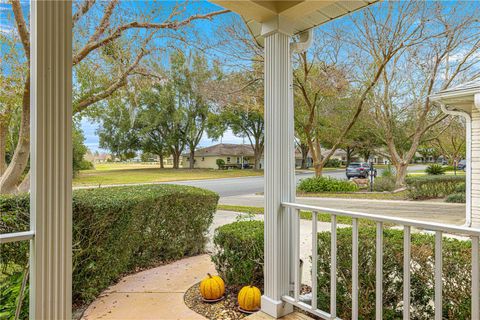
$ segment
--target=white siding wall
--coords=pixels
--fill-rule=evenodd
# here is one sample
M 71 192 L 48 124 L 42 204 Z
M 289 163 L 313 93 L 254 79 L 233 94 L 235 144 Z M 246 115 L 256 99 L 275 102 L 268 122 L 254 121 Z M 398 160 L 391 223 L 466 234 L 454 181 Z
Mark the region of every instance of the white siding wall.
M 472 172 L 472 227 L 480 227 L 480 111 L 474 107 L 472 109 Z

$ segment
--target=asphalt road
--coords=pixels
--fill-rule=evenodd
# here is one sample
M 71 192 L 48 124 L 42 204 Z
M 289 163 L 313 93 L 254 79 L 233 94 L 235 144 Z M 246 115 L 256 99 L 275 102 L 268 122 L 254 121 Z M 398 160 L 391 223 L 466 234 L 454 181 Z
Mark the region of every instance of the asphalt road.
M 222 197 L 246 195 L 264 192 L 264 176 L 256 176 L 254 177 L 226 178 L 222 179 L 179 181 L 171 182 L 170 184 L 188 185 L 207 189 L 218 193 Z M 346 179 L 344 169 L 324 172 L 324 176 L 328 176 L 340 179 Z M 313 172 L 303 173 L 305 172 L 297 172 L 296 177 L 297 183 L 302 179 L 313 176 Z M 421 170 L 426 166 L 422 165 L 409 166 L 409 171 Z

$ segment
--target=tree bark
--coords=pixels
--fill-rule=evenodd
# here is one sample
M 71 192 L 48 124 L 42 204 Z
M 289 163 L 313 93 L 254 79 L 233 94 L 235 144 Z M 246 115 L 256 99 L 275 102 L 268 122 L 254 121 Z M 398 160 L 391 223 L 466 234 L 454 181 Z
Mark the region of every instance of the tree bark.
M 6 170 L 7 169 L 6 156 L 6 144 L 8 127 L 6 123 L 2 121 L 0 121 L 0 178 Z
M 303 143 L 301 143 L 300 146 L 300 148 L 302 156 L 301 169 L 308 169 L 308 164 L 307 166 L 308 158 L 309 148 L 307 144 Z
M 19 135 L 19 139 L 12 159 L 9 165 L 0 179 L 0 194 L 13 193 L 17 191 L 17 185 L 21 179 L 22 174 L 23 174 L 28 163 L 29 156 L 30 138 L 30 76 L 27 76 L 24 88 L 21 120 Z
M 191 149 L 190 152 L 189 158 L 190 156 L 189 167 L 190 169 L 194 169 L 195 167 L 195 150 L 193 149 Z
M 163 153 L 161 153 L 157 156 L 159 156 L 160 168 L 163 169 L 164 169 L 164 158 Z
M 405 186 L 406 174 L 407 176 L 408 163 L 407 163 L 403 161 L 395 164 L 396 172 L 396 177 L 395 188 L 397 189 L 401 188 Z

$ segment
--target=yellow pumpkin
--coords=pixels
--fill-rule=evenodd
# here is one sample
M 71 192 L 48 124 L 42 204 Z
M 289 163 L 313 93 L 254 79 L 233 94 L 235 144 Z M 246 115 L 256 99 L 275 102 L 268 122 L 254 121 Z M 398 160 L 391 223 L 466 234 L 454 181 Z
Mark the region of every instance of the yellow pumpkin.
M 213 276 L 209 274 L 205 279 L 201 281 L 200 286 L 200 292 L 202 297 L 206 300 L 215 300 L 219 299 L 224 296 L 225 290 L 225 286 L 224 282 L 221 277 L 217 276 Z
M 250 285 L 251 286 L 246 286 L 241 289 L 238 295 L 238 301 L 240 308 L 246 311 L 256 311 L 260 309 L 261 303 L 261 293 L 259 289 L 257 287 Z

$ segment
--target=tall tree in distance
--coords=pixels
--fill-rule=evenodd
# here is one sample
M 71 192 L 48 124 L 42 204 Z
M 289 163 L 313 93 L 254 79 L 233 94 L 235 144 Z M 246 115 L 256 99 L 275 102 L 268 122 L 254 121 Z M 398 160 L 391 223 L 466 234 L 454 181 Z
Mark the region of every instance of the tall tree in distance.
M 159 46 L 159 39 L 182 39 L 183 31 L 196 20 L 209 20 L 218 15 L 229 12 L 225 10 L 188 15 L 185 3 L 152 2 L 150 6 L 137 6 L 132 2 L 123 2 L 116 0 L 105 2 L 84 0 L 74 2 L 73 25 L 74 42 L 73 47 L 73 60 L 75 79 L 85 79 L 83 85 L 75 86 L 73 106 L 75 114 L 81 112 L 110 96 L 119 89 L 125 86 L 131 77 L 147 73 L 141 61 L 147 56 L 166 49 L 167 45 L 163 42 L 164 48 Z M 23 67 L 25 75 L 21 91 L 12 93 L 21 96 L 20 121 L 17 145 L 6 170 L 4 160 L 0 161 L 0 168 L 3 172 L 0 178 L 0 193 L 10 193 L 15 192 L 23 177 L 29 158 L 30 128 L 30 60 L 30 33 L 24 9 L 20 0 L 11 0 L 10 4 L 13 12 L 13 22 L 16 27 L 13 39 L 17 39 L 23 51 L 18 54 L 18 60 Z M 111 59 L 111 63 L 103 64 L 104 58 L 99 52 L 106 48 L 116 50 L 119 59 Z M 0 131 L 7 121 L 12 111 L 8 111 L 1 115 Z M 100 79 L 94 77 L 89 81 L 88 73 L 95 76 L 97 72 L 105 76 Z M 0 156 L 5 157 L 5 146 L 0 143 Z M 112 44 L 119 43 L 128 43 L 127 47 L 117 48 Z
M 478 17 L 480 13 L 474 3 L 463 2 L 461 10 L 446 6 L 441 2 L 432 3 L 418 2 L 383 3 L 378 9 L 388 6 L 388 15 L 380 17 L 370 10 L 366 10 L 365 17 L 362 24 L 364 49 L 376 56 L 382 55 L 386 46 L 402 43 L 402 48 L 388 67 L 382 70 L 378 85 L 371 96 L 378 136 L 386 146 L 392 163 L 396 169 L 396 188 L 404 186 L 408 167 L 419 147 L 424 141 L 429 130 L 441 123 L 448 117 L 428 99 L 435 91 L 445 89 L 459 82 L 470 80 L 480 75 L 480 62 L 478 58 L 480 51 L 480 24 Z M 399 23 L 406 26 L 409 36 L 397 31 Z M 385 41 L 378 41 L 378 30 L 385 30 Z

